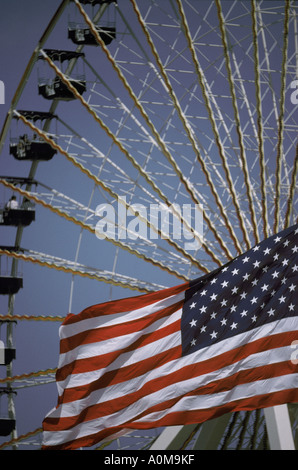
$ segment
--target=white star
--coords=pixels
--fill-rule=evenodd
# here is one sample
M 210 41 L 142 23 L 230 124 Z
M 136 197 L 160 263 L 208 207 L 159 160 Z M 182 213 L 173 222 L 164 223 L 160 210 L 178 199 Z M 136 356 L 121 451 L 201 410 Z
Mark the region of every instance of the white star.
M 243 310 L 240 314 L 241 316 L 242 317 L 246 316 L 248 312 L 247 310 Z
M 268 290 L 269 286 L 270 285 L 264 284 L 261 288 L 261 289 L 263 292 Z
M 204 289 L 200 294 L 202 296 L 206 295 L 207 291 L 207 290 Z
M 212 300 L 216 300 L 217 296 L 217 294 L 213 293 L 211 297 L 210 295 L 210 299 Z
M 250 258 L 246 256 L 242 261 L 244 262 L 242 263 L 244 263 L 248 262 Z
M 217 314 L 216 312 L 213 312 L 210 317 L 211 319 L 215 319 Z
M 254 247 L 253 250 L 254 252 L 258 251 L 260 247 L 258 245 Z
M 239 271 L 240 270 L 235 268 L 232 272 L 232 274 L 233 276 L 238 274 Z
M 206 332 L 206 326 L 202 326 L 200 330 L 201 333 Z
M 231 324 L 231 329 L 233 329 L 237 328 L 237 323 L 233 322 L 232 326 Z
M 234 287 L 231 292 L 233 293 L 231 294 L 236 294 L 238 292 L 239 288 L 238 287 Z
M 256 267 L 254 268 L 259 267 L 260 263 L 260 261 L 255 261 L 253 264 L 253 266 Z
M 221 320 L 221 325 L 223 326 L 227 324 L 227 318 L 226 320 L 225 318 Z
M 286 299 L 286 297 L 282 296 L 279 298 L 280 303 L 284 303 Z
M 191 327 L 196 326 L 197 320 L 192 319 L 192 321 L 190 323 Z
M 279 273 L 276 271 L 272 274 L 272 276 L 274 279 L 277 278 Z
M 296 264 L 295 267 L 294 265 L 292 269 L 293 271 L 294 272 L 298 271 L 298 267 Z
M 279 257 L 279 255 L 280 254 L 276 253 L 273 258 L 276 262 L 277 261 Z
M 285 247 L 287 247 L 289 245 L 290 241 L 288 240 L 286 240 L 283 245 Z
M 288 265 L 289 261 L 288 259 L 284 259 L 282 262 L 283 267 L 284 266 Z
M 221 284 L 222 288 L 227 287 L 228 283 L 228 281 L 223 281 Z
M 295 311 L 294 310 L 295 305 L 294 304 L 290 304 L 289 306 L 289 310 L 291 311 Z
M 275 311 L 275 310 L 271 308 L 268 312 L 269 316 L 273 316 Z
M 237 308 L 236 306 L 232 306 L 231 308 L 231 312 L 235 312 Z
M 243 280 L 248 280 L 249 278 L 249 274 L 247 273 L 243 276 Z
M 241 299 L 245 299 L 247 295 L 246 291 L 245 293 L 244 291 L 240 296 Z
M 284 277 L 281 281 L 282 284 L 285 284 L 287 280 L 288 279 Z
M 263 251 L 265 255 L 269 254 L 271 250 L 268 248 L 267 248 L 264 250 Z
M 274 240 L 275 242 L 276 243 L 280 241 L 281 239 L 282 238 L 277 236 Z
M 221 306 L 226 306 L 227 304 L 227 300 L 225 299 L 223 299 L 221 303 Z
M 220 271 L 225 272 L 228 270 L 228 267 L 225 267 Z
M 195 308 L 196 304 L 196 302 L 194 302 L 190 305 L 190 309 L 191 309 Z
M 210 334 L 210 335 L 212 339 L 217 337 L 217 335 L 218 333 L 214 331 Z
M 207 309 L 207 307 L 205 306 L 203 306 L 199 309 L 201 313 L 205 313 Z
M 191 342 L 191 346 L 194 346 L 196 343 L 196 339 L 193 339 Z
M 294 253 L 298 252 L 298 246 L 295 245 L 292 249 L 293 253 Z
M 290 287 L 289 285 L 289 288 L 291 292 L 295 290 L 296 286 L 293 284 L 292 283 Z
M 255 286 L 257 285 L 258 281 L 259 280 L 255 279 L 252 281 L 252 285 Z
M 257 318 L 255 315 L 252 317 L 252 321 L 254 322 L 258 319 Z
M 256 297 L 252 297 L 254 298 L 250 300 L 252 304 L 258 303 L 257 302 L 258 298 Z
M 217 282 L 217 278 L 215 278 L 211 280 L 210 283 L 211 284 L 213 284 Z

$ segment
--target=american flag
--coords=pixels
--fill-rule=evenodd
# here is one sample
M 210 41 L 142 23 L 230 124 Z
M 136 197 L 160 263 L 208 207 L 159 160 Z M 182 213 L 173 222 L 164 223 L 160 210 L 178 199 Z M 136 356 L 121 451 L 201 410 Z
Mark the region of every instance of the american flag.
M 194 281 L 153 293 L 92 306 L 77 315 L 69 314 L 60 329 L 60 356 L 57 374 L 58 404 L 45 418 L 43 424 L 43 449 L 71 449 L 90 446 L 118 437 L 134 429 L 147 429 L 166 426 L 200 423 L 228 412 L 269 407 L 284 403 L 298 402 L 298 371 L 296 361 L 291 360 L 293 350 L 291 346 L 298 339 L 297 290 L 298 266 L 298 226 L 296 225 L 268 238 L 224 266 Z

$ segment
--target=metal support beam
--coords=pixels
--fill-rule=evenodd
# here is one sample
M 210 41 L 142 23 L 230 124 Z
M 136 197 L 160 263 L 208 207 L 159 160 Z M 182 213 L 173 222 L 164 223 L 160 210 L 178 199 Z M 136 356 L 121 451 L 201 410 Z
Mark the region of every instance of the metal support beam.
M 295 450 L 295 448 L 292 431 L 287 405 L 285 404 L 264 409 L 265 416 L 268 435 L 271 450 Z
M 183 426 L 185 425 L 167 427 L 160 435 L 153 444 L 149 450 L 180 450 L 182 445 L 189 437 L 194 430 L 198 425 L 194 424 L 195 425 L 189 425 Z

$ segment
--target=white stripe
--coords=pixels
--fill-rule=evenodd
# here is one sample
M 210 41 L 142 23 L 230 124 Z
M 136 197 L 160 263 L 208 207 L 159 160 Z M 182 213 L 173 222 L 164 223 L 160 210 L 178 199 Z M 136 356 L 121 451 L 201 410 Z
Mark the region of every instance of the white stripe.
M 152 358 L 152 353 L 154 349 L 154 356 L 166 350 L 166 349 L 178 346 L 181 344 L 181 336 L 179 331 L 166 337 L 149 344 L 136 350 L 133 355 L 129 352 L 122 354 L 113 361 L 108 367 L 87 373 L 69 375 L 64 381 L 57 382 L 58 392 L 59 396 L 63 393 L 63 389 L 69 388 L 80 385 L 83 385 L 89 382 L 84 382 L 84 378 L 88 379 L 89 377 L 91 383 L 94 380 L 98 380 L 101 376 L 107 372 L 120 369 L 121 367 L 125 367 L 133 365 L 147 358 Z
M 118 324 L 120 325 L 130 321 L 145 317 L 155 312 L 168 307 L 184 299 L 185 291 L 180 293 L 166 298 L 140 308 L 122 313 L 104 315 L 86 319 L 73 323 L 62 325 L 59 330 L 60 339 L 68 338 L 81 332 L 104 327 L 110 327 Z
M 125 409 L 120 411 L 121 419 L 129 420 L 133 419 L 136 415 L 143 412 L 149 407 L 173 398 L 177 398 L 207 384 L 217 380 L 225 379 L 238 372 L 244 370 L 254 369 L 261 366 L 289 360 L 292 352 L 290 346 L 276 349 L 254 354 L 236 363 L 227 365 L 221 369 L 213 371 L 203 375 L 187 379 L 170 385 L 150 394 L 144 396 Z M 139 390 L 146 384 L 158 377 L 165 377 L 175 370 L 172 363 L 168 363 L 161 373 L 160 368 L 138 377 L 134 379 L 93 392 L 83 399 L 64 404 L 51 415 L 53 417 L 65 417 L 76 416 L 83 410 L 89 406 L 117 399 L 130 394 L 134 391 Z M 116 420 L 120 419 L 120 415 L 116 413 L 111 416 L 116 416 Z M 100 418 L 102 421 L 109 420 L 109 416 Z M 184 361 L 186 367 L 189 363 Z
M 207 347 L 197 351 L 185 357 L 174 361 L 172 366 L 172 370 L 182 368 L 188 363 L 194 363 L 210 359 L 222 354 L 228 351 L 243 345 L 249 342 L 263 338 L 271 334 L 276 334 L 289 331 L 294 331 L 298 329 L 298 318 L 294 317 L 290 317 L 247 332 L 222 341 L 212 346 Z M 125 353 L 124 360 L 127 361 L 130 356 L 130 364 L 133 364 L 153 356 L 156 352 L 155 347 L 155 343 L 152 343 L 149 349 L 144 347 L 128 353 Z M 114 370 L 120 367 L 118 360 L 117 363 L 109 365 L 107 370 Z M 164 341 L 164 348 L 167 349 L 173 346 L 172 344 L 168 344 L 167 336 Z M 99 355 L 98 350 L 93 355 L 88 353 L 88 357 Z M 174 314 L 173 318 L 176 320 L 178 315 L 180 314 L 179 311 Z M 157 370 L 162 374 L 164 374 L 162 368 Z M 71 362 L 79 357 L 74 357 L 68 362 Z M 123 346 L 121 337 L 120 344 Z M 157 352 L 161 352 L 159 348 Z M 103 351 L 106 352 L 107 348 Z M 119 359 L 121 360 L 122 354 Z M 169 317 L 170 322 L 171 317 Z
M 298 384 L 298 373 L 296 373 L 254 382 L 238 385 L 231 390 L 210 395 L 192 396 L 184 397 L 169 410 L 165 410 L 153 413 L 135 421 L 136 423 L 157 421 L 165 416 L 170 412 L 172 413 L 181 411 L 206 409 L 223 405 L 230 402 L 265 394 L 290 389 L 297 388 Z
M 177 392 L 177 385 L 175 384 L 165 388 L 160 392 L 156 392 L 149 397 L 149 405 L 144 403 L 148 401 L 148 397 L 142 398 L 140 402 L 136 403 L 120 412 L 99 421 L 105 421 L 105 427 L 114 426 L 116 418 L 116 425 L 126 421 L 124 419 L 132 419 L 136 414 L 136 408 L 138 413 L 145 411 L 147 406 L 161 402 L 173 396 L 168 394 Z M 207 355 L 213 358 L 212 351 L 214 348 L 210 347 L 205 350 L 203 355 L 201 350 L 194 354 L 185 357 L 167 364 L 156 370 L 144 375 L 144 377 L 138 378 L 139 383 L 138 387 L 147 380 L 151 380 L 155 377 L 165 376 L 177 369 L 194 362 L 194 360 L 206 360 L 207 350 L 212 353 Z M 252 361 L 252 356 L 247 359 L 239 362 L 241 363 L 232 365 L 228 368 L 223 368 L 221 372 L 216 371 L 200 378 L 200 383 L 196 377 L 194 385 L 191 379 L 183 383 L 183 387 L 179 383 L 179 396 L 190 391 L 195 387 L 201 386 L 213 380 L 217 380 L 222 377 L 237 370 L 237 367 L 245 367 L 246 361 Z M 85 402 L 80 400 L 71 404 L 64 404 L 57 409 L 47 415 L 53 417 L 64 416 L 70 416 L 78 414 L 81 409 L 94 403 L 92 393 Z M 100 400 L 111 399 L 116 398 L 115 391 L 120 387 L 121 396 L 132 391 L 136 384 L 129 380 L 126 384 L 121 384 L 118 386 L 113 386 L 113 391 L 114 395 L 111 395 L 112 387 L 106 389 Z M 297 318 L 289 318 L 275 322 L 272 326 L 272 330 L 276 333 L 295 330 L 294 324 L 298 322 Z M 251 337 L 255 340 L 264 336 L 264 327 L 254 331 L 249 332 Z M 238 346 L 240 343 L 247 343 L 247 334 L 238 335 L 236 342 Z M 229 349 L 227 343 L 231 343 L 232 337 L 228 340 L 223 341 L 225 347 L 221 348 L 221 351 Z M 267 358 L 262 363 L 268 364 L 271 359 L 268 359 L 268 352 L 260 355 Z M 288 348 L 283 348 L 287 355 L 285 360 L 289 360 L 291 352 Z M 254 367 L 254 363 L 250 362 L 250 367 Z M 85 426 L 85 422 L 77 426 Z M 143 404 L 140 410 L 139 404 Z M 98 402 L 98 395 L 95 401 Z M 129 415 L 132 411 L 132 416 Z
M 232 390 L 211 395 L 193 396 L 185 397 L 169 410 L 153 413 L 136 421 L 136 423 L 149 421 L 152 423 L 169 413 L 169 411 L 178 411 L 208 409 L 211 407 L 220 406 L 231 401 L 245 399 L 261 394 L 271 393 L 293 388 L 298 384 L 298 374 L 290 374 L 290 375 L 259 381 L 237 386 Z M 94 434 L 104 429 L 100 420 L 96 419 L 91 421 L 82 423 L 78 425 L 70 430 L 50 432 L 46 431 L 43 433 L 44 444 L 48 446 L 57 445 L 76 439 Z M 120 425 L 126 421 L 122 419 L 123 413 L 117 413 L 116 421 L 114 416 L 105 423 L 105 427 L 110 427 L 114 425 Z
M 86 344 L 80 345 L 73 349 L 65 353 L 60 354 L 59 358 L 58 369 L 76 360 L 99 356 L 103 354 L 124 350 L 137 340 L 145 334 L 150 333 L 169 325 L 173 323 L 181 318 L 182 309 L 179 309 L 173 314 L 158 320 L 142 330 L 118 337 L 111 338 L 107 340 Z M 152 350 L 151 355 L 152 357 Z

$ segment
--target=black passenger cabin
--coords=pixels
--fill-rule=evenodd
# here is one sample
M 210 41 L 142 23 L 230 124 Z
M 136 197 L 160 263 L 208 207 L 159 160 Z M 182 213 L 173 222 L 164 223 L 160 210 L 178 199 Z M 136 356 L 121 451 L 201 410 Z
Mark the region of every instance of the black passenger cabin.
M 86 90 L 86 82 L 84 73 L 79 74 L 75 77 L 69 77 L 69 68 L 73 68 L 80 58 L 84 57 L 83 53 L 72 51 L 48 49 L 43 50 L 49 58 L 54 62 L 60 62 L 60 69 L 66 76 L 74 88 L 82 95 Z M 39 78 L 38 90 L 40 95 L 42 95 L 45 99 L 50 100 L 58 99 L 60 100 L 69 101 L 75 99 L 74 93 L 73 93 L 58 75 L 54 77 L 43 77 Z M 39 59 L 45 60 L 44 56 L 40 55 Z M 64 72 L 63 67 L 66 63 L 66 69 Z
M 11 137 L 10 142 L 10 154 L 14 156 L 17 160 L 46 161 L 50 160 L 57 152 L 50 144 L 35 134 L 31 136 L 25 133 L 16 137 Z M 35 121 L 39 120 L 45 123 L 45 121 L 50 121 L 58 117 L 48 112 L 30 111 L 19 111 L 19 113 L 29 120 Z M 19 119 L 18 115 L 13 118 Z
M 8 348 L 4 341 L 0 339 L 0 366 L 5 366 L 10 364 L 16 357 L 16 350 L 11 343 L 11 339 L 9 342 L 9 346 Z M 0 330 L 2 338 L 4 337 L 8 338 L 8 324 L 9 326 L 13 323 L 17 323 L 16 322 L 15 320 L 7 319 L 4 320 L 0 320 Z M 6 331 L 3 331 L 5 326 L 6 324 Z M 6 340 L 8 344 L 8 340 L 6 339 Z
M 8 436 L 16 427 L 16 420 L 8 417 L 1 416 L 0 419 L 0 436 Z M 0 402 L 1 409 L 5 409 L 2 402 L 6 395 L 6 400 L 10 394 L 16 394 L 16 391 L 12 389 L 5 386 L 6 387 L 0 387 L 0 398 L 1 404 Z
M 9 365 L 16 357 L 16 349 L 14 348 L 6 348 L 3 341 L 0 340 L 0 366 L 3 365 Z
M 0 225 L 9 226 L 21 226 L 25 227 L 31 224 L 31 222 L 35 221 L 35 204 L 25 197 L 23 201 L 19 205 L 18 200 L 15 207 L 11 207 L 10 201 L 8 201 L 0 207 Z M 12 184 L 16 186 L 18 185 L 23 186 L 25 185 L 27 190 L 31 188 L 32 185 L 38 185 L 37 181 L 30 178 L 18 177 L 0 176 L 0 179 Z M 17 198 L 13 195 L 10 200 Z
M 89 28 L 87 28 L 80 24 L 74 22 L 70 22 L 68 29 L 68 38 L 72 40 L 72 42 L 78 45 L 91 45 L 98 46 L 98 42 Z M 97 32 L 103 41 L 105 45 L 109 45 L 112 41 L 112 40 L 116 38 L 116 28 L 112 26 L 95 26 Z
M 23 278 L 18 272 L 13 276 L 11 266 L 9 269 L 7 255 L 4 254 L 0 256 L 0 295 L 13 295 L 17 293 L 23 286 Z M 15 251 L 19 252 L 20 250 L 18 248 L 9 246 L 0 246 L 0 249 L 8 251 Z M 6 261 L 6 266 L 4 266 L 5 261 Z
M 94 25 L 100 37 L 103 41 L 105 45 L 109 45 L 116 37 L 116 29 L 115 12 L 110 12 L 109 8 L 102 12 L 95 14 L 92 7 L 92 18 L 96 18 L 96 16 L 100 16 L 100 25 Z M 87 24 L 74 20 L 69 22 L 68 31 L 68 38 L 72 40 L 72 42 L 78 45 L 86 45 L 97 46 L 99 45 L 92 32 L 86 25 Z M 117 4 L 116 0 L 84 0 L 80 2 L 81 4 L 94 6 L 103 6 L 107 7 L 111 4 Z
M 0 209 L 0 225 L 13 226 L 17 227 L 18 226 L 27 226 L 31 224 L 31 222 L 35 221 L 35 211 L 22 208 L 14 209 L 9 209 L 3 208 L 5 209 Z
M 16 420 L 8 418 L 3 417 L 1 418 L 0 419 L 0 436 L 7 436 L 11 434 L 11 432 L 15 429 L 16 425 Z

